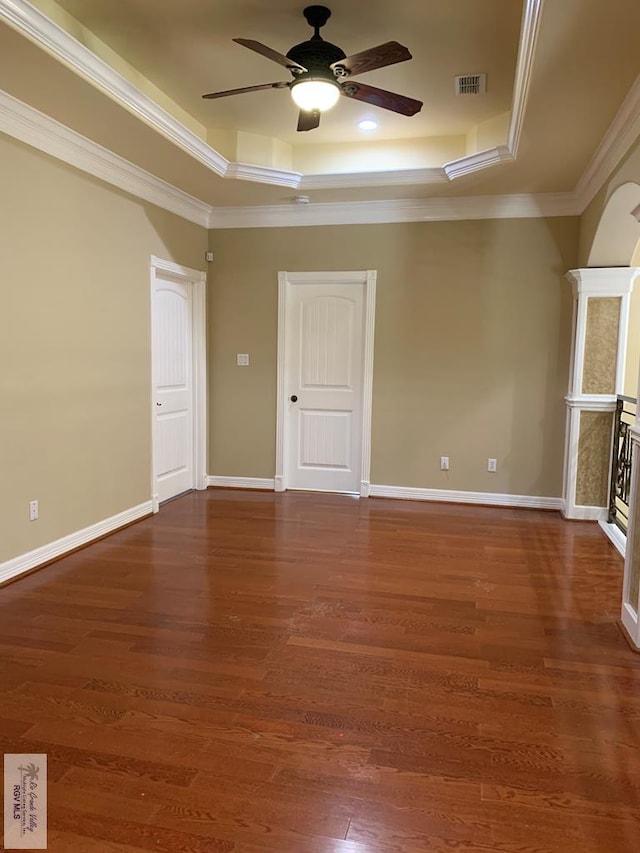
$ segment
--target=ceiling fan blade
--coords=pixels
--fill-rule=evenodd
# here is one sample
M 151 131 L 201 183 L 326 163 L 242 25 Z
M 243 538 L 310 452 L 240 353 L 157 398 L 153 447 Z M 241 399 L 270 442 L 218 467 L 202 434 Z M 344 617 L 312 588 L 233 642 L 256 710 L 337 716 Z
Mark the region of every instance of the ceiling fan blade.
M 275 88 L 276 89 L 289 88 L 289 82 L 277 82 L 273 83 L 263 84 L 212 93 L 202 95 L 202 98 L 207 99 L 214 99 L 238 94 Z
M 345 96 L 358 100 L 398 113 L 408 116 L 414 115 L 421 110 L 423 103 L 412 98 L 385 90 L 363 84 L 349 81 L 341 86 L 342 92 Z
M 308 69 L 260 42 L 254 40 L 239 38 L 233 40 L 233 41 L 252 50 L 269 59 L 291 70 L 295 70 L 299 72 L 306 72 Z
M 320 111 L 308 111 L 300 110 L 298 120 L 297 131 L 308 131 L 317 128 L 320 123 Z
M 350 77 L 372 70 L 412 59 L 412 55 L 407 48 L 395 41 L 391 41 L 337 61 L 331 64 L 332 69 L 340 68 L 345 69 Z

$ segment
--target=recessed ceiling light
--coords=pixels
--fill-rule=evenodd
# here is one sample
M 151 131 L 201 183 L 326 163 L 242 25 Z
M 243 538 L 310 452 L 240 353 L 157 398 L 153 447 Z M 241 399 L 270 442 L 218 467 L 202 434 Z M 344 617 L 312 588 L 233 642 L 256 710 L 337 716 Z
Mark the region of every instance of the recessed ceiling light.
M 365 132 L 370 132 L 378 128 L 378 123 L 372 120 L 363 120 L 358 123 L 358 128 Z

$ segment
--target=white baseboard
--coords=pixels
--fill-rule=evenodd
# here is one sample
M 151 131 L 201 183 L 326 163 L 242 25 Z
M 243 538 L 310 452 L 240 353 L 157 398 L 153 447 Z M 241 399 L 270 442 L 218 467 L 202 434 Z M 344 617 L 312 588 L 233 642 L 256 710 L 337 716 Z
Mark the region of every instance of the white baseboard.
M 397 499 L 479 504 L 531 508 L 562 510 L 564 505 L 562 498 L 513 495 L 406 487 L 369 484 L 363 481 L 362 488 L 368 495 L 361 492 L 361 496 L 399 498 Z M 280 479 L 217 476 L 209 474 L 207 481 L 209 486 L 246 489 L 262 489 L 279 491 Z
M 626 554 L 626 546 L 627 538 L 617 525 L 606 521 L 606 519 L 599 519 L 599 525 L 605 534 L 621 555 L 624 558 Z
M 239 477 L 208 475 L 206 484 L 210 487 L 220 487 L 246 489 L 275 490 L 275 480 L 272 478 L 261 478 Z
M 104 520 L 80 530 L 19 556 L 0 564 L 0 583 L 5 582 L 43 564 L 62 556 L 67 553 L 152 513 L 152 501 L 147 501 Z
M 383 497 L 413 500 L 475 504 L 484 505 L 529 508 L 561 510 L 564 504 L 562 498 L 476 492 L 380 485 L 371 484 L 369 493 L 371 497 Z
M 634 647 L 638 649 L 638 616 L 628 602 L 624 602 L 622 607 L 621 616 L 621 623 Z
M 574 506 L 566 506 L 562 508 L 563 516 L 569 520 L 576 520 L 601 521 L 607 518 L 607 507 L 589 506 Z

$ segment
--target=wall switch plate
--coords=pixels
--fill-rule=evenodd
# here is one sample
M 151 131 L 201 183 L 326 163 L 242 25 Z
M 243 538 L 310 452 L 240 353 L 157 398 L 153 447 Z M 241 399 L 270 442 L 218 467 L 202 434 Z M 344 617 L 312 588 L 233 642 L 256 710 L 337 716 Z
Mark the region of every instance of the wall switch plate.
M 441 456 L 440 459 L 440 469 L 444 471 L 448 471 L 449 469 L 449 457 L 447 456 Z
M 38 520 L 39 515 L 39 509 L 37 500 L 29 501 L 29 517 L 30 521 Z
M 495 458 L 488 458 L 487 463 L 487 471 L 490 472 L 496 472 L 497 470 L 497 459 Z
M 236 359 L 237 357 L 237 366 L 249 366 L 249 354 L 244 354 L 238 353 Z

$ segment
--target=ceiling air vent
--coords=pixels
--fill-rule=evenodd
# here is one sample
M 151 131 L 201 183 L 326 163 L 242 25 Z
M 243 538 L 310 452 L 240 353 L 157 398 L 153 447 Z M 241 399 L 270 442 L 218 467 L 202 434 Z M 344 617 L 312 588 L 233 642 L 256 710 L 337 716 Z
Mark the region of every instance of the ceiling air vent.
M 457 95 L 473 95 L 484 94 L 486 91 L 486 74 L 476 74 L 460 75 L 455 77 L 455 89 Z

